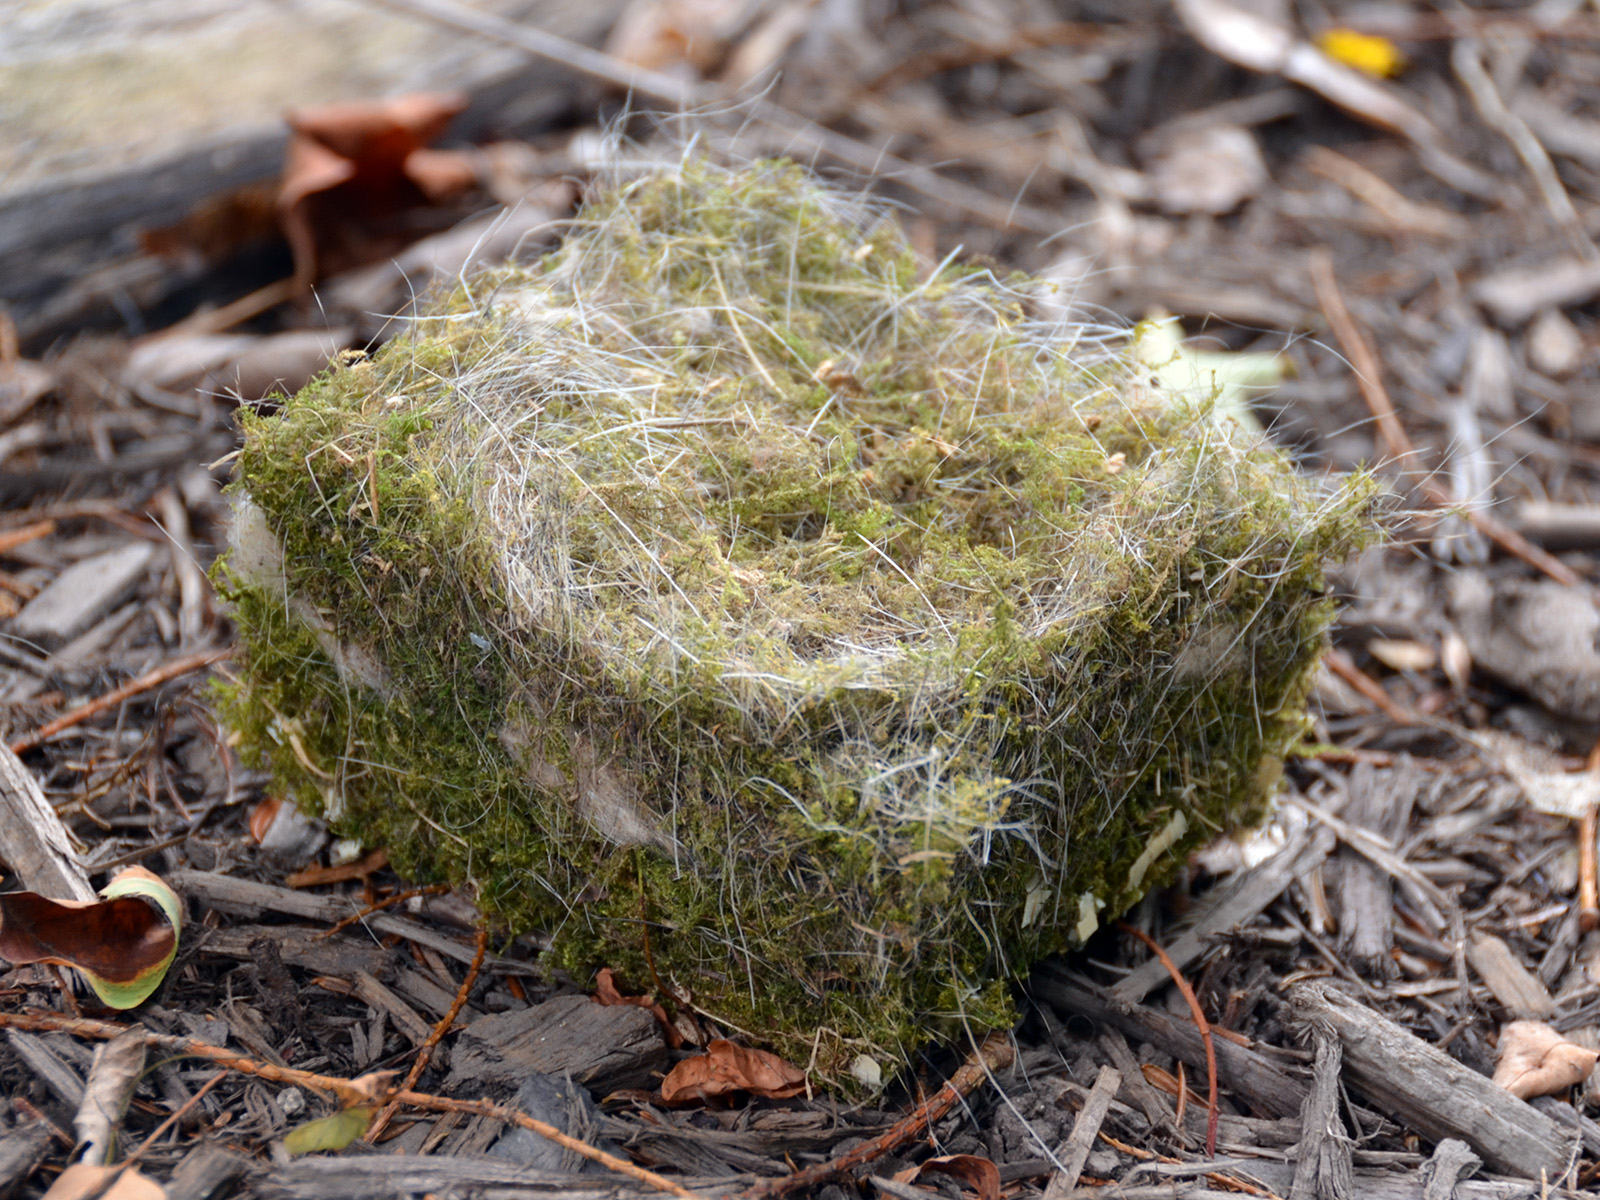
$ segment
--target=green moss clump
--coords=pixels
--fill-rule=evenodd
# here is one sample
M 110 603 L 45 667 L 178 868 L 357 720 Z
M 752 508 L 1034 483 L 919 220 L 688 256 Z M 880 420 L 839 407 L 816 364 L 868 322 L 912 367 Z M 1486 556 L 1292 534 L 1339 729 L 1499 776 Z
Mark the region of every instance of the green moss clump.
M 859 1055 L 890 1063 L 918 1041 L 1011 1022 L 1010 980 L 1132 902 L 1202 838 L 1260 817 L 1282 755 L 1302 734 L 1304 697 L 1330 614 L 1320 564 L 1364 539 L 1366 491 L 1314 486 L 1260 440 L 1228 431 L 1201 404 L 1165 393 L 1118 344 L 1030 320 L 1032 281 L 918 262 L 890 217 L 828 191 L 795 166 L 766 162 L 733 172 L 694 161 L 600 194 L 538 269 L 498 272 L 461 288 L 373 359 L 330 371 L 272 417 L 249 417 L 237 475 L 241 517 L 225 579 L 245 650 L 228 717 L 292 792 L 416 872 L 467 883 L 514 927 L 547 932 L 555 959 L 576 972 L 606 965 L 840 1078 Z

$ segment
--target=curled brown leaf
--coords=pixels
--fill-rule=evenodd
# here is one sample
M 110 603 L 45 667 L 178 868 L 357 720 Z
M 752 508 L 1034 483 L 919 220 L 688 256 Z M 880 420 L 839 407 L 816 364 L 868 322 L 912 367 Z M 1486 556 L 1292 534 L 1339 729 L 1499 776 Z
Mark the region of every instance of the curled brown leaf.
M 724 1039 L 711 1040 L 705 1054 L 686 1059 L 676 1065 L 663 1080 L 661 1089 L 662 1099 L 669 1103 L 722 1096 L 741 1091 L 772 1099 L 788 1098 L 804 1092 L 806 1084 L 804 1072 L 769 1052 L 743 1047 Z
M 1566 1039 L 1550 1025 L 1536 1021 L 1521 1020 L 1508 1023 L 1501 1032 L 1498 1063 L 1492 1081 L 1522 1099 L 1560 1092 L 1581 1083 L 1590 1075 L 1600 1057 L 1600 1052 L 1584 1048 Z

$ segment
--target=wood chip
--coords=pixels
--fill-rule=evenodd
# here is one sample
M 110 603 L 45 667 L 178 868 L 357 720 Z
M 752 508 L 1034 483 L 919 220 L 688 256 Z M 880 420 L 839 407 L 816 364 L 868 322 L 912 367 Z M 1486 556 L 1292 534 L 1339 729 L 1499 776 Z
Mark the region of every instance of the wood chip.
M 1570 1155 L 1569 1137 L 1558 1124 L 1477 1073 L 1380 1014 L 1326 985 L 1301 983 L 1290 992 L 1290 1009 L 1307 1028 L 1329 1030 L 1343 1043 L 1345 1080 L 1388 1116 L 1432 1141 L 1453 1137 L 1463 1140 L 1495 1171 L 1530 1179 L 1558 1179 L 1566 1173 Z
M 11 622 L 11 634 L 48 648 L 65 643 L 106 615 L 131 593 L 145 575 L 158 551 L 149 542 L 131 541 L 125 545 L 81 561 L 68 568 L 31 600 Z
M 455 1044 L 448 1090 L 462 1083 L 515 1083 L 531 1072 L 561 1076 L 568 1073 L 578 1082 L 602 1093 L 620 1087 L 646 1086 L 667 1060 L 666 1046 L 655 1018 L 648 1011 L 632 1006 L 603 1006 L 584 996 L 559 996 L 529 1009 L 481 1017 L 460 1034 Z
M 1548 1020 L 1555 1012 L 1555 1003 L 1542 981 L 1523 965 L 1504 940 L 1488 932 L 1476 931 L 1466 944 L 1466 958 L 1494 996 L 1514 1018 L 1525 1020 Z
M 94 901 L 97 896 L 76 856 L 69 833 L 36 780 L 8 746 L 0 742 L 0 860 L 17 876 L 25 888 L 52 899 Z
M 1068 1137 L 1055 1154 L 1063 1165 L 1051 1176 L 1044 1192 L 1044 1200 L 1061 1200 L 1076 1188 L 1088 1157 L 1122 1081 L 1122 1074 L 1111 1066 L 1102 1066 Z

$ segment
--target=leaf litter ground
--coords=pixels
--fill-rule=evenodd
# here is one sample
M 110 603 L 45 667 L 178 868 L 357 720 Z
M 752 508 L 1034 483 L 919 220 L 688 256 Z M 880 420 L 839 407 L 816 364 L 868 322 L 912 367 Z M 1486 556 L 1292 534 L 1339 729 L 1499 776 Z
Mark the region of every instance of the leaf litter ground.
M 1290 783 L 1319 813 L 1287 833 L 1296 868 L 1246 925 L 1213 939 L 1187 967 L 1214 1024 L 1250 1042 L 1224 1055 L 1219 1152 L 1252 1160 L 1221 1169 L 1247 1185 L 1287 1196 L 1313 1071 L 1281 985 L 1319 975 L 1486 1075 L 1499 1022 L 1531 1010 L 1580 1042 L 1596 1021 L 1573 823 L 1531 810 L 1502 768 L 1424 721 L 1401 725 L 1330 683 L 1321 688 L 1319 741 L 1343 748 L 1290 766 Z M 1212 333 L 1233 348 L 1249 345 L 1249 324 L 1305 328 L 1314 299 L 1295 266 L 1309 239 L 1331 242 L 1356 317 L 1374 329 L 1402 419 L 1427 454 L 1471 445 L 1462 411 L 1438 405 L 1438 395 L 1466 396 L 1499 491 L 1589 503 L 1593 462 L 1578 366 L 1564 367 L 1551 320 L 1503 335 L 1452 299 L 1438 279 L 1488 277 L 1509 247 L 1534 260 L 1568 253 L 1537 205 L 1482 212 L 1462 206 L 1379 139 L 1337 146 L 1345 161 L 1388 178 L 1413 200 L 1475 223 L 1476 236 L 1443 245 L 1402 228 L 1403 209 L 1360 208 L 1374 192 L 1355 168 L 1297 156 L 1296 140 L 1329 143 L 1337 123 L 1314 113 L 1262 131 L 1273 182 L 1248 203 L 1246 220 L 1172 222 L 1138 211 L 1123 249 L 1140 269 L 1101 272 L 1080 292 L 1139 318 L 1152 298 L 1193 319 L 1228 311 L 1236 324 Z M 215 900 L 205 943 L 181 955 L 171 987 L 143 1017 L 151 1027 L 224 1036 L 244 1052 L 347 1078 L 410 1053 L 411 1030 L 441 1016 L 471 954 L 469 939 L 425 911 L 394 917 L 401 954 L 344 934 L 325 947 L 269 909 L 332 923 L 352 902 L 308 909 L 303 891 Z M 1205 1119 L 1193 1097 L 1178 1116 L 1179 1060 L 1192 1089 L 1199 1069 L 1186 1021 L 1145 1000 L 1121 1008 L 1103 995 L 1140 957 L 1114 933 L 1102 933 L 1071 966 L 1080 978 L 1039 977 L 1022 1026 L 1017 1073 L 935 1130 L 938 1151 L 980 1153 L 999 1161 L 1006 1186 L 1042 1187 L 1102 1066 L 1123 1076 L 1081 1182 L 1116 1179 L 1141 1187 L 1160 1165 L 1174 1194 L 1219 1186 L 1196 1161 Z M 25 759 L 103 862 L 137 853 L 163 868 L 282 879 L 244 840 L 238 801 L 257 795 L 264 781 L 236 769 L 230 782 L 202 711 L 169 685 L 28 751 Z M 1433 563 L 1393 550 L 1341 578 L 1352 605 L 1335 631 L 1356 665 L 1381 682 L 1401 714 L 1500 726 L 1569 755 L 1587 752 L 1585 727 L 1556 720 L 1518 691 L 1515 655 L 1471 652 L 1497 671 L 1451 688 L 1452 642 L 1516 628 L 1514 615 L 1488 622 L 1443 588 Z M 633 1101 L 616 1102 L 604 1132 L 641 1159 L 689 1175 L 782 1170 L 881 1125 L 886 1116 L 800 1099 L 686 1116 Z M 78 489 L 76 499 L 42 499 L 18 517 L 59 522 L 7 561 L 24 589 L 127 537 L 128 514 L 169 513 L 156 489 L 170 483 L 192 527 L 181 534 L 206 557 L 221 543 L 221 512 L 192 475 L 98 472 L 125 481 L 98 500 L 82 466 L 68 471 L 78 423 L 67 385 L 26 416 L 45 428 L 39 462 Z M 14 649 L 13 739 L 175 652 L 183 622 L 201 638 L 226 636 L 206 602 L 184 598 L 178 565 L 159 559 L 145 573 L 130 611 L 74 664 Z M 1289 346 L 1300 376 L 1263 408 L 1307 466 L 1346 466 L 1374 453 L 1362 403 L 1328 348 L 1303 340 Z M 1371 1107 L 1359 1075 L 1345 1076 L 1355 1104 L 1341 1119 L 1362 1186 L 1413 1187 L 1432 1142 L 1407 1142 L 1429 1114 Z M 241 1076 L 225 1081 L 201 1102 L 203 1140 L 252 1152 L 324 1102 Z M 43 1034 L 62 1075 L 16 1030 L 4 1045 L 10 1137 L 24 1138 L 30 1105 L 69 1127 L 72 1085 L 88 1068 L 80 1041 Z M 553 984 L 520 974 L 527 947 L 507 946 L 488 965 L 468 1005 L 485 1017 L 545 998 Z M 168 1111 L 211 1076 L 181 1063 L 160 1067 L 135 1104 L 130 1131 L 148 1131 Z M 1526 86 L 1540 95 L 1581 88 L 1581 40 L 1558 46 L 1535 41 Z M 424 1121 L 398 1131 L 390 1147 L 470 1149 L 487 1135 L 467 1120 L 445 1130 Z M 6 1011 L 60 1004 L 47 980 L 27 967 L 8 976 Z M 1137 914 L 1164 944 L 1174 944 L 1185 918 L 1182 889 Z M 981 107 L 979 70 L 962 65 L 938 77 L 944 104 Z M 1028 171 L 1002 135 L 979 147 L 995 187 Z M 1102 50 L 1122 64 L 1168 54 L 1134 27 Z M 327 1182 L 280 1172 L 244 1186 L 336 1195 Z M 152 1149 L 145 1161 L 158 1179 L 195 1147 L 185 1139 Z M 1435 654 L 1395 670 L 1376 641 L 1411 641 Z M 1487 570 L 1490 595 L 1528 587 L 1509 562 Z M 1035 67 L 998 59 L 1013 88 L 1048 87 Z M 205 428 L 158 410 L 157 425 L 199 446 Z M 1148 100 L 1119 111 L 1182 111 L 1147 75 Z M 1493 138 L 1466 121 L 1449 134 L 1498 155 Z M 1510 401 L 1494 385 L 1495 346 L 1509 350 Z M 955 122 L 919 134 L 932 154 L 964 128 Z M 888 98 L 855 119 L 905 118 Z M 382 893 L 397 881 L 368 863 L 367 884 Z M 872 1167 L 879 1179 L 931 1149 Z M 1097 130 L 1090 145 L 1108 159 L 1117 148 Z M 1565 556 L 1581 572 L 1593 567 L 1581 547 Z M 949 1063 L 923 1061 L 930 1086 Z M 1460 1194 L 1508 1194 L 1480 1182 Z M 112 454 L 139 444 L 116 432 Z M 77 415 L 101 399 L 82 390 Z M 1142 1167 L 1153 1152 L 1179 1161 Z M 442 1063 L 422 1085 L 443 1085 Z M 884 38 L 923 36 L 888 26 Z

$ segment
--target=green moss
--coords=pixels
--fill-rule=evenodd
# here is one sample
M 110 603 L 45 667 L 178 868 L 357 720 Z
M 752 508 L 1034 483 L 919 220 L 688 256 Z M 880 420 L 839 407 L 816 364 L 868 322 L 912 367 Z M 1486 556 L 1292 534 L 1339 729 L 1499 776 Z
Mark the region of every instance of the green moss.
M 1030 283 L 919 265 L 891 219 L 827 192 L 794 166 L 765 162 L 735 173 L 693 163 L 603 194 L 582 212 L 564 245 L 533 271 L 502 271 L 462 288 L 374 359 L 330 371 L 271 418 L 248 417 L 237 482 L 252 518 L 222 577 L 240 626 L 244 660 L 226 708 L 247 749 L 303 801 L 392 852 L 404 870 L 466 883 L 511 925 L 548 932 L 554 960 L 579 973 L 604 965 L 839 1076 L 858 1054 L 891 1061 L 925 1039 L 1011 1021 L 1008 980 L 1082 934 L 1098 910 L 1121 911 L 1209 833 L 1260 817 L 1280 759 L 1302 735 L 1304 692 L 1330 615 L 1320 564 L 1365 537 L 1363 486 L 1321 492 L 1261 441 L 1228 433 L 1198 404 L 1153 388 L 1116 346 L 1067 343 L 1028 320 Z

